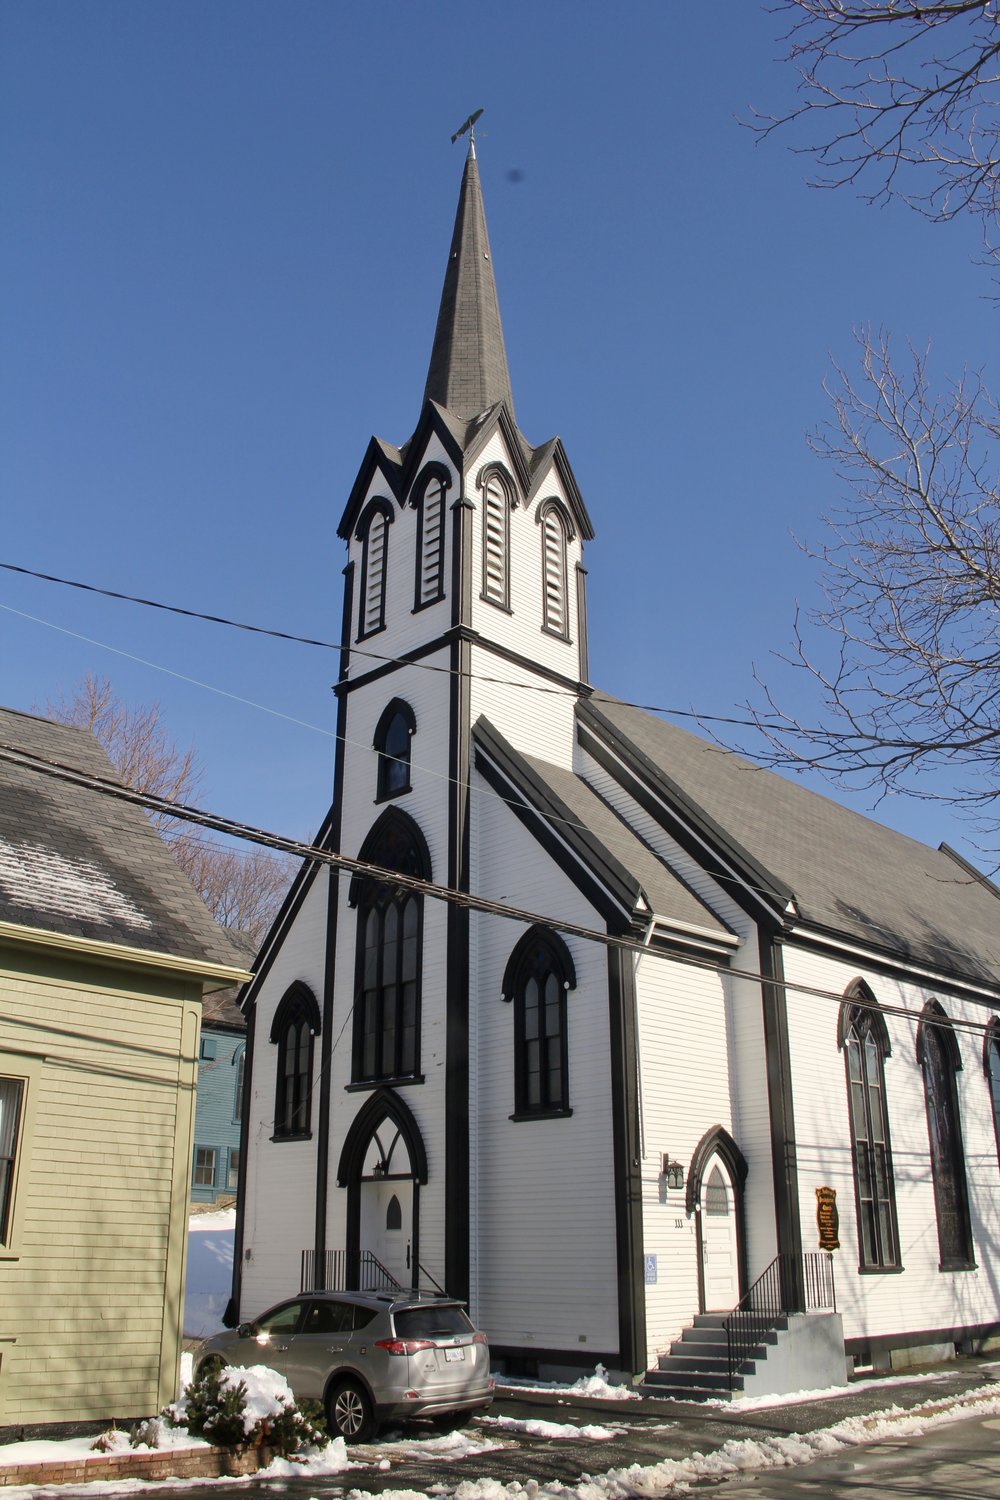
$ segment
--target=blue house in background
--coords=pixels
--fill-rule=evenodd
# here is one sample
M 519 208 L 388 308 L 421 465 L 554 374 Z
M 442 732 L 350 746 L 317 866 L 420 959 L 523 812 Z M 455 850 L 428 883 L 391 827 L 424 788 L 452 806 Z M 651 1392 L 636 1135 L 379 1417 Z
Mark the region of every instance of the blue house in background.
M 236 1002 L 238 987 L 211 994 L 204 1000 L 199 1063 L 190 1196 L 193 1203 L 211 1203 L 236 1197 L 238 1177 L 246 1040 L 246 1022 Z

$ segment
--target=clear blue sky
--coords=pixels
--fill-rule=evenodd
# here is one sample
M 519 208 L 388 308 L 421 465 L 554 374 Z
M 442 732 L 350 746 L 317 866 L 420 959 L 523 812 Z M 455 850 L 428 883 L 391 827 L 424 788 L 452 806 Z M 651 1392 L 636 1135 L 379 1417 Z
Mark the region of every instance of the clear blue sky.
M 371 433 L 402 443 L 418 415 L 464 154 L 449 134 L 480 105 L 479 157 L 519 423 L 532 443 L 561 434 L 598 533 L 589 550 L 592 679 L 608 691 L 641 702 L 727 714 L 753 691 L 752 671 L 789 642 L 795 602 L 815 600 L 816 573 L 790 535 L 817 540 L 836 495 L 834 476 L 806 450 L 803 434 L 824 418 L 828 354 L 849 356 L 852 325 L 869 321 L 932 351 L 939 376 L 995 361 L 998 316 L 988 308 L 973 226 L 930 227 L 902 208 L 876 211 L 848 195 L 808 189 L 808 163 L 779 140 L 758 146 L 739 118 L 789 104 L 795 79 L 780 58 L 777 21 L 752 0 L 627 0 L 619 6 L 524 0 L 495 5 L 407 0 L 94 0 L 88 5 L 38 0 L 5 6 L 0 23 L 0 301 L 0 560 L 314 636 L 338 638 L 344 552 L 335 526 Z M 316 830 L 330 796 L 336 658 L 0 574 L 0 702 L 27 710 L 72 689 L 88 669 L 108 676 L 130 701 L 158 701 L 177 741 L 195 743 L 205 767 L 202 805 L 301 838 Z M 945 838 L 971 853 L 948 809 L 892 799 L 877 816 L 932 843 Z

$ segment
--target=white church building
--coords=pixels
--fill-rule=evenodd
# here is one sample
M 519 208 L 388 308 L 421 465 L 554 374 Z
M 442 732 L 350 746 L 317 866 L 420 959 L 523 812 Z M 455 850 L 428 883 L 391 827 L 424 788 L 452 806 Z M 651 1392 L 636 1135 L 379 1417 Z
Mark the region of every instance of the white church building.
M 465 166 L 420 420 L 403 447 L 372 438 L 338 527 L 347 551 L 333 800 L 316 842 L 375 869 L 304 865 L 260 954 L 243 1000 L 248 1038 L 232 1321 L 313 1287 L 436 1286 L 466 1300 L 499 1365 L 531 1374 L 594 1368 L 655 1377 L 670 1391 L 699 1367 L 691 1345 L 721 1341 L 753 1390 L 842 1380 L 846 1355 L 876 1364 L 977 1346 L 1000 1332 L 1000 902 L 997 890 L 948 849 L 932 850 L 598 690 L 589 682 L 584 551 L 595 532 L 560 439 L 533 446 L 517 428 L 474 146 Z

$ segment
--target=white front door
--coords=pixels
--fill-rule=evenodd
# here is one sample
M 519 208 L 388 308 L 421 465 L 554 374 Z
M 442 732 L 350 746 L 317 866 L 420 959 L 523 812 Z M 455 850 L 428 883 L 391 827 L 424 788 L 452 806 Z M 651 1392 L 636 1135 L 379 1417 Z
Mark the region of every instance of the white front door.
M 735 1307 L 740 1298 L 739 1285 L 737 1227 L 735 1195 L 729 1174 L 721 1158 L 714 1155 L 707 1164 L 702 1181 L 701 1200 L 701 1237 L 706 1311 L 728 1311 Z
M 361 1185 L 361 1219 L 360 1248 L 373 1254 L 385 1270 L 402 1288 L 412 1285 L 412 1249 L 413 1183 L 411 1179 L 390 1179 L 379 1181 L 364 1181 Z

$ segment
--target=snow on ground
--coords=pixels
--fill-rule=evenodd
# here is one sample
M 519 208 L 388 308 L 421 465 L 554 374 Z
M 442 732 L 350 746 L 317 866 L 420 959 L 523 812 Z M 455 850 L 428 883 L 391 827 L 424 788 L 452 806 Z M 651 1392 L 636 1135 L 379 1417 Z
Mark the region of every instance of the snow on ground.
M 497 1376 L 495 1382 L 498 1388 L 538 1390 L 570 1395 L 577 1395 L 610 1400 L 640 1400 L 640 1394 L 629 1386 L 611 1384 L 607 1377 L 608 1373 L 604 1365 L 598 1364 L 593 1375 L 584 1376 L 569 1385 L 503 1376 Z
M 577 1425 L 570 1423 L 558 1423 L 536 1419 L 520 1419 L 503 1416 L 479 1417 L 481 1423 L 504 1431 L 558 1439 L 584 1438 L 594 1440 L 606 1440 L 620 1435 L 627 1429 L 619 1427 L 608 1427 L 600 1425 Z
M 223 1329 L 222 1317 L 231 1294 L 236 1213 L 234 1208 L 217 1212 L 190 1215 L 188 1229 L 188 1253 L 183 1330 L 186 1338 L 206 1337 Z

